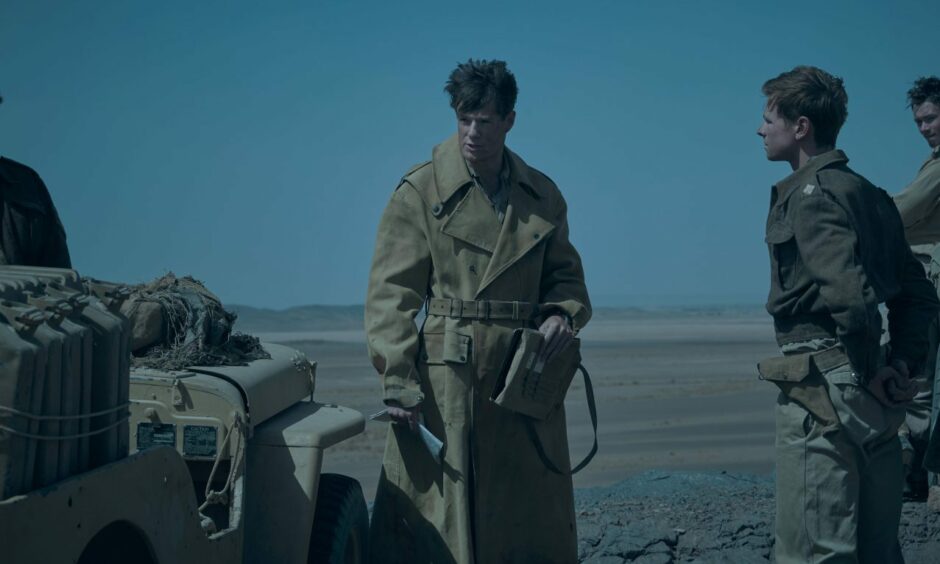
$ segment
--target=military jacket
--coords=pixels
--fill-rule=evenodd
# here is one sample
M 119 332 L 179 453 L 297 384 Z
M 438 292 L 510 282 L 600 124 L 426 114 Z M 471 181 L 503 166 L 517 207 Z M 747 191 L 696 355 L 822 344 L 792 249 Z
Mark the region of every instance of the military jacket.
M 904 360 L 914 373 L 925 357 L 927 348 L 927 326 L 938 306 L 935 292 L 906 242 L 900 217 L 890 197 L 847 166 L 848 159 L 842 151 L 834 150 L 817 156 L 773 187 L 765 234 L 771 261 L 771 281 L 767 310 L 773 316 L 779 344 L 829 335 L 837 337 L 853 369 L 864 382 L 880 365 L 881 318 L 878 308 L 880 303 L 887 304 L 892 358 Z
M 414 319 L 427 297 L 537 303 L 543 315 L 556 310 L 568 314 L 575 329 L 583 327 L 592 315 L 580 258 L 569 239 L 566 202 L 553 182 L 507 149 L 509 164 L 508 201 L 502 223 L 483 190 L 474 184 L 454 136 L 433 149 L 432 160 L 410 170 L 390 199 L 380 222 L 366 302 L 366 331 L 371 358 L 382 379 L 385 402 L 409 407 L 419 405 L 428 429 L 444 442 L 443 461 L 437 464 L 411 431 L 391 425 L 373 511 L 371 538 L 372 561 L 385 564 L 437 562 L 482 563 L 576 563 L 577 543 L 571 477 L 549 471 L 538 455 L 521 416 L 489 401 L 514 329 L 538 323 L 527 319 L 473 319 L 429 315 L 420 330 Z M 550 460 L 562 468 L 570 468 L 564 406 L 559 404 L 545 420 L 533 422 Z
M 71 262 L 66 241 L 66 235 L 45 185 L 34 170 L 13 160 L 0 157 L 0 263 L 20 265 L 71 268 Z

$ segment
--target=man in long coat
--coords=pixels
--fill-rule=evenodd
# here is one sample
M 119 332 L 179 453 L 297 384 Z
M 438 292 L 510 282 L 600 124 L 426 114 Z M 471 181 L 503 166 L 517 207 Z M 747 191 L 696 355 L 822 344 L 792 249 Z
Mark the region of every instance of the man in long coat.
M 542 354 L 549 358 L 568 344 L 574 333 L 586 324 L 591 314 L 580 258 L 569 240 L 566 203 L 554 183 L 503 146 L 515 119 L 516 83 L 503 61 L 469 61 L 453 71 L 446 87 L 458 120 L 458 133 L 433 149 L 432 160 L 409 170 L 392 196 L 380 221 L 366 304 L 366 330 L 372 363 L 383 378 L 384 400 L 392 417 L 372 519 L 370 549 L 372 562 L 445 563 L 570 563 L 578 561 L 571 475 L 550 471 L 537 452 L 522 416 L 489 401 L 514 328 L 536 327 L 546 336 Z M 559 405 L 545 420 L 533 422 L 547 457 L 564 472 L 570 468 L 564 407 Z M 414 430 L 419 420 L 445 444 L 438 464 Z M 414 320 L 422 307 L 428 314 L 420 330 Z

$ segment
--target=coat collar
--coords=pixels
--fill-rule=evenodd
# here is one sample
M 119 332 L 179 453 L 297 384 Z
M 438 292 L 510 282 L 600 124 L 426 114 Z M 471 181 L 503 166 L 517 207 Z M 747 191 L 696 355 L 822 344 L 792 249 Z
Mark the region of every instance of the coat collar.
M 432 152 L 432 159 L 435 183 L 440 203 L 445 203 L 460 190 L 473 182 L 464 159 L 460 153 L 458 138 L 456 134 L 434 148 Z M 534 199 L 540 199 L 542 196 L 531 179 L 529 169 L 525 162 L 516 154 L 505 148 L 510 164 L 510 185 L 521 185 Z
M 848 162 L 848 158 L 843 151 L 835 149 L 818 155 L 811 159 L 801 167 L 775 185 L 774 202 L 783 202 L 798 188 L 804 187 L 808 183 L 816 183 L 815 177 L 819 171 L 833 164 L 843 164 Z
M 922 170 L 936 161 L 940 158 L 940 144 L 936 147 L 932 148 L 930 156 L 924 163 L 921 167 L 921 171 Z
M 36 182 L 27 177 L 24 183 L 23 171 L 28 169 L 18 163 L 4 157 L 0 157 L 0 199 L 32 210 L 39 213 L 47 213 L 46 207 L 41 196 L 42 191 L 37 190 Z
M 4 157 L 0 156 L 0 181 L 1 181 L 7 184 L 11 184 L 15 183 L 13 176 L 9 173 L 7 169 L 7 165 L 5 161 L 10 161 Z

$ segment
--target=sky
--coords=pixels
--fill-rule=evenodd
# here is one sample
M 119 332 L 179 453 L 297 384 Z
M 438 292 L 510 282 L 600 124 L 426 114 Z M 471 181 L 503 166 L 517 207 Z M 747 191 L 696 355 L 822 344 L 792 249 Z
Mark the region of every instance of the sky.
M 506 145 L 556 182 L 568 201 L 571 238 L 582 255 L 588 287 L 596 306 L 746 305 L 763 303 L 769 283 L 767 248 L 762 238 L 772 184 L 790 173 L 788 164 L 766 161 L 757 131 L 764 103 L 762 82 L 801 63 L 819 66 L 846 80 L 850 115 L 837 143 L 851 158 L 850 166 L 893 194 L 909 183 L 930 151 L 916 130 L 904 94 L 918 76 L 938 73 L 935 45 L 940 12 L 939 2 L 706 2 L 702 1 L 380 2 L 117 1 L 67 2 L 0 0 L 0 154 L 34 167 L 46 182 L 65 226 L 75 268 L 85 276 L 136 284 L 170 272 L 198 277 L 225 302 L 276 308 L 305 304 L 357 304 L 363 302 L 379 216 L 402 175 L 457 129 L 443 86 L 453 67 L 469 58 L 505 59 L 518 80 L 517 119 Z

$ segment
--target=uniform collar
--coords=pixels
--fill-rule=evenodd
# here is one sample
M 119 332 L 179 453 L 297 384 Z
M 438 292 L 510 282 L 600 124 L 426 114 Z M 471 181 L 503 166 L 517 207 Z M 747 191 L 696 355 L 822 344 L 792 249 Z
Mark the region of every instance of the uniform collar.
M 443 204 L 462 188 L 473 182 L 468 166 L 460 153 L 458 140 L 456 134 L 434 148 L 432 152 L 432 158 L 435 180 L 440 200 Z M 517 155 L 506 148 L 505 153 L 509 166 L 509 176 L 510 184 L 518 184 L 523 187 L 528 194 L 537 199 L 541 197 L 530 178 L 528 165 Z
M 816 183 L 815 177 L 819 171 L 831 165 L 847 163 L 849 159 L 842 150 L 834 149 L 815 156 L 801 167 L 775 185 L 775 202 L 783 202 L 795 189 L 802 187 L 809 183 Z

